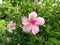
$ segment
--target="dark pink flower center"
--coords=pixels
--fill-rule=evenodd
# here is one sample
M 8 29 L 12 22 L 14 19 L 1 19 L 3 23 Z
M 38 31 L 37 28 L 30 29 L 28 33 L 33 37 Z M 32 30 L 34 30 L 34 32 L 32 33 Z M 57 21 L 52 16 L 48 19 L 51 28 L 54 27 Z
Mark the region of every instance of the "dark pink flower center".
M 31 20 L 30 22 L 31 24 L 35 24 L 35 20 Z
M 14 26 L 12 25 L 9 27 L 12 28 Z

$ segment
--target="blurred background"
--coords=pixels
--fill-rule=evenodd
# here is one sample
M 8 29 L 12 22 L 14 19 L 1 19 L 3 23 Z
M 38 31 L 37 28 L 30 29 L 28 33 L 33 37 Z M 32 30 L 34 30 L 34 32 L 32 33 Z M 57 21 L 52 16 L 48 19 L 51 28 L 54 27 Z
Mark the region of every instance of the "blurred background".
M 60 0 L 0 0 L 0 45 L 60 45 Z M 31 34 L 33 33 L 24 33 L 20 27 L 21 24 L 22 26 L 21 19 L 23 16 L 28 16 L 28 14 L 33 11 L 37 12 L 38 16 L 43 17 L 45 20 L 45 24 L 43 26 L 39 26 L 40 30 L 38 34 L 36 35 Z M 14 30 L 11 34 L 6 27 L 9 21 L 10 21 L 13 20 L 16 24 L 16 30 Z

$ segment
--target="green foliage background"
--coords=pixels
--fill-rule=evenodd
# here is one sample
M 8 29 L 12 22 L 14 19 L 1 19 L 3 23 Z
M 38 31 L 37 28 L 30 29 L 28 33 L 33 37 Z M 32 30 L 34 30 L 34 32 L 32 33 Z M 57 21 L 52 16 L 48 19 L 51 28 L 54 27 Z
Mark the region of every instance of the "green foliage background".
M 58 0 L 43 0 L 42 3 L 43 4 L 38 5 L 34 5 L 34 2 L 37 1 L 42 1 L 40 0 L 3 0 L 3 4 L 0 4 L 0 30 L 4 30 L 4 32 L 0 31 L 0 45 L 60 45 L 60 1 Z M 34 12 L 32 11 L 36 11 L 38 15 L 39 16 L 44 18 L 46 22 L 45 23 L 43 26 L 39 26 L 40 30 L 38 34 L 36 35 L 31 34 L 33 33 L 24 33 L 20 27 L 21 24 L 22 26 L 21 19 L 23 16 L 28 16 L 30 12 Z M 11 21 L 12 19 L 16 24 L 16 30 L 13 31 L 13 33 L 11 33 L 7 31 L 6 26 L 4 29 L 3 24 L 5 26 L 8 24 L 4 22 L 2 24 L 1 20 L 3 20 L 7 22 Z M 7 42 L 6 38 L 8 38 L 6 37 L 11 38 L 9 42 Z M 56 5 L 52 6 L 53 4 L 57 4 Z

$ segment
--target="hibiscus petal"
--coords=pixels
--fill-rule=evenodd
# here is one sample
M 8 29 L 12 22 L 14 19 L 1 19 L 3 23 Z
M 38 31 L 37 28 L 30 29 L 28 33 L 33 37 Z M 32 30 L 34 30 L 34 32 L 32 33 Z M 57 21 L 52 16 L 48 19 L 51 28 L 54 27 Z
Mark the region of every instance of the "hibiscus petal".
M 16 29 L 15 25 L 13 28 L 12 26 L 12 30 L 15 30 Z
M 37 17 L 37 13 L 35 12 L 33 12 L 29 14 L 29 19 L 33 19 Z
M 44 25 L 45 21 L 44 18 L 39 17 L 37 18 L 36 19 L 36 24 L 39 25 Z
M 26 25 L 23 26 L 23 31 L 26 33 L 30 32 L 31 28 L 30 26 Z
M 39 31 L 39 27 L 37 26 L 32 26 L 32 32 L 35 36 Z
M 28 20 L 27 17 L 22 17 L 22 24 L 27 25 L 28 24 Z

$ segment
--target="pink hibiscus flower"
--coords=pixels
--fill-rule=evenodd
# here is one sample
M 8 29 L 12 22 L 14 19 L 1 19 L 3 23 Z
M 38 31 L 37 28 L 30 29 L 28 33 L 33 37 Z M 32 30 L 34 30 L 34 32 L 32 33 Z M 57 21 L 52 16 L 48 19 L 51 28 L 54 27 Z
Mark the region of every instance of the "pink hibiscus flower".
M 25 17 L 22 17 L 22 23 L 24 26 L 23 27 L 23 31 L 27 33 L 31 31 L 33 31 L 31 32 L 35 35 L 39 32 L 39 28 L 38 25 L 44 25 L 45 21 L 44 18 L 40 17 L 37 17 L 37 13 L 36 12 L 32 12 L 29 14 L 29 18 Z
M 16 27 L 15 26 L 16 24 L 12 22 L 14 21 L 10 21 L 8 25 L 7 26 L 7 27 L 11 33 L 13 29 L 14 31 Z

